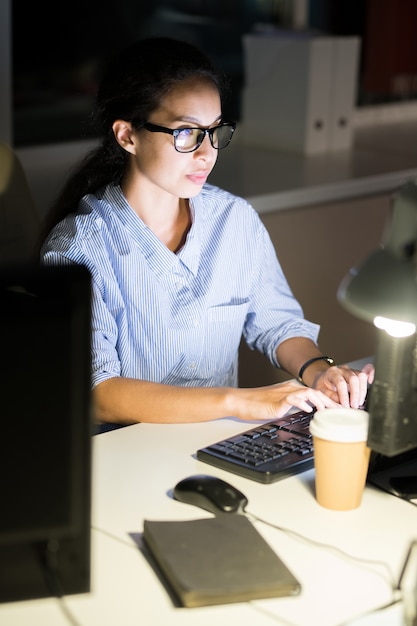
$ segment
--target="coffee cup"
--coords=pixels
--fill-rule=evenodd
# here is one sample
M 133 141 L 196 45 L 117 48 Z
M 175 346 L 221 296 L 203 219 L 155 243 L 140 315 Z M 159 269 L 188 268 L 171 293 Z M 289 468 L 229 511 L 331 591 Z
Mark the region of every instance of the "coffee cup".
M 365 485 L 369 463 L 370 451 L 367 445 L 369 415 L 365 410 L 339 407 L 341 408 L 329 408 L 317 411 L 310 423 L 310 431 L 313 437 L 315 477 L 316 501 L 325 508 L 341 511 L 352 510 L 360 506 Z

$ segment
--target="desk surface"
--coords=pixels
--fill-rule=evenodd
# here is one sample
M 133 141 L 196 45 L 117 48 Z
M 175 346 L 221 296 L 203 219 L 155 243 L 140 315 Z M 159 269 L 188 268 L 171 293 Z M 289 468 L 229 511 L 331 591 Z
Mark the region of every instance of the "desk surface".
M 209 423 L 181 425 L 139 424 L 93 437 L 92 568 L 92 591 L 88 594 L 67 597 L 65 601 L 78 626 L 196 626 L 228 625 L 234 623 L 246 626 L 388 626 L 402 626 L 401 609 L 398 605 L 363 619 L 358 617 L 391 601 L 392 593 L 387 569 L 382 565 L 360 563 L 345 557 L 336 550 L 315 545 L 258 521 L 255 526 L 302 583 L 302 594 L 298 596 L 203 608 L 187 609 L 174 607 L 164 587 L 140 550 L 143 520 L 182 520 L 211 516 L 207 512 L 174 500 L 170 491 L 179 480 L 191 474 L 204 473 L 218 476 L 233 484 L 247 495 L 249 502 L 248 511 L 272 523 L 299 533 L 304 537 L 336 547 L 352 556 L 384 563 L 397 580 L 410 542 L 417 537 L 417 507 L 371 487 L 366 488 L 360 509 L 347 512 L 330 511 L 318 506 L 314 496 L 314 469 L 268 486 L 217 469 L 196 460 L 195 453 L 198 448 L 252 426 L 234 419 L 223 419 Z M 5 626 L 67 626 L 71 623 L 60 610 L 57 601 L 51 599 L 0 605 L 0 625 Z

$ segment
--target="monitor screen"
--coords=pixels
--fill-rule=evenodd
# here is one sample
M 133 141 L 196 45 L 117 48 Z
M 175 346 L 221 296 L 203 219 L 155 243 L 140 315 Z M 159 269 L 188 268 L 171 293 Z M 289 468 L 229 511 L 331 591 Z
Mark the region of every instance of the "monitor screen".
M 86 592 L 90 586 L 91 443 L 92 426 L 90 392 L 90 276 L 86 269 L 79 266 L 65 267 L 31 267 L 0 268 L 0 299 L 2 374 L 0 415 L 2 426 L 0 442 L 1 512 L 0 521 L 0 602 Z

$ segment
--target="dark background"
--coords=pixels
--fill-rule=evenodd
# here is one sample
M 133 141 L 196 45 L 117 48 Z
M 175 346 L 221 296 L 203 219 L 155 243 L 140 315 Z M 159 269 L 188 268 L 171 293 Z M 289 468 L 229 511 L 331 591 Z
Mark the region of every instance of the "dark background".
M 242 35 L 253 31 L 259 24 L 288 29 L 286 14 L 292 2 L 275 0 L 109 0 L 105 3 L 98 0 L 75 1 L 71 3 L 46 1 L 40 5 L 32 0 L 13 0 L 12 9 L 13 39 L 13 138 L 15 147 L 82 139 L 91 136 L 88 121 L 103 60 L 132 41 L 151 35 L 168 35 L 195 43 L 210 55 L 218 67 L 227 73 L 231 81 L 232 95 L 225 116 L 240 121 L 240 97 L 244 82 Z M 417 2 L 411 0 L 310 0 L 306 28 L 320 34 L 359 35 L 362 39 L 357 105 L 362 106 L 417 98 Z

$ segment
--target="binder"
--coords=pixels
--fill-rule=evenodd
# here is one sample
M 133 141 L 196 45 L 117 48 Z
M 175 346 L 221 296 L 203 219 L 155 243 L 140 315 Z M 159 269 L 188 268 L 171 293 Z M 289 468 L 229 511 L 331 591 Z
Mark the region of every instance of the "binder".
M 329 151 L 350 149 L 353 143 L 354 125 L 354 114 L 356 103 L 356 99 L 361 38 L 354 36 L 340 36 L 333 39 L 331 99 L 329 130 Z
M 243 40 L 245 72 L 245 84 L 242 96 L 242 133 L 244 142 L 249 146 L 274 148 L 278 150 L 311 155 L 332 151 L 349 149 L 352 144 L 361 38 L 356 36 L 322 36 L 309 33 L 295 34 L 280 31 L 276 33 L 244 35 Z
M 242 120 L 243 140 L 248 145 L 271 148 L 310 155 L 325 152 L 329 147 L 329 127 L 333 70 L 332 64 L 333 46 L 333 38 L 325 36 L 273 33 L 243 35 L 243 42 L 245 73 L 245 84 L 242 95 Z

